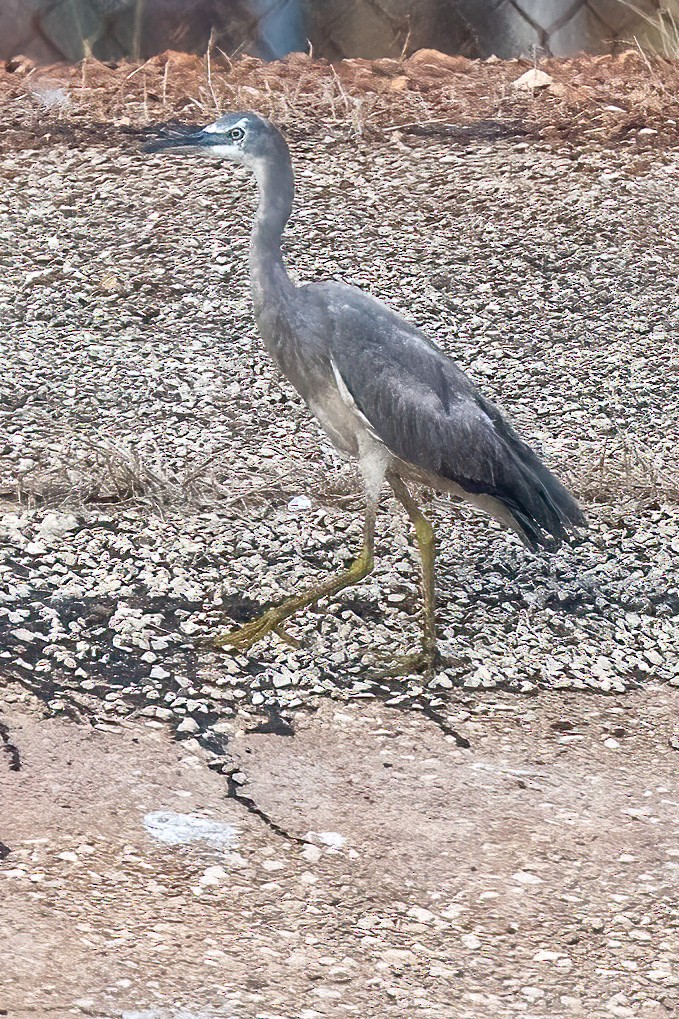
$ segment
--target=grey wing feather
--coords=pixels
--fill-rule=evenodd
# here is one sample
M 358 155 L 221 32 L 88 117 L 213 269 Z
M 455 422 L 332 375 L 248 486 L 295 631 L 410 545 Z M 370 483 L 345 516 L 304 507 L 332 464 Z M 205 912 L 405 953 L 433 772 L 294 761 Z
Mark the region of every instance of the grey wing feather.
M 333 293 L 332 357 L 352 398 L 379 437 L 395 455 L 429 473 L 453 482 L 471 495 L 490 495 L 507 509 L 531 546 L 543 544 L 546 534 L 560 541 L 573 526 L 584 525 L 585 519 L 577 503 L 489 400 L 484 398 L 460 368 L 421 333 L 381 303 L 357 290 L 339 285 L 326 285 Z

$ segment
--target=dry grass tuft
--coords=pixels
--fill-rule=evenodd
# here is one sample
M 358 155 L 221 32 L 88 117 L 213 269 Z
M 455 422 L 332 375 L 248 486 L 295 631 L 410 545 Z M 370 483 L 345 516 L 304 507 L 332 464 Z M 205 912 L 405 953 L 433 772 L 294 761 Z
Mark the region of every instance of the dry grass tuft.
M 574 486 L 583 500 L 598 503 L 628 503 L 632 501 L 638 505 L 645 506 L 667 503 L 679 504 L 679 462 L 673 462 L 668 455 L 622 433 L 608 438 L 591 459 L 580 464 Z
M 635 36 L 634 41 L 641 53 L 659 54 L 670 60 L 679 60 L 679 15 L 676 3 L 671 7 L 668 0 L 659 0 L 657 11 L 653 13 L 638 6 L 630 0 L 620 0 L 623 6 L 634 12 L 643 22 L 646 27 L 644 40 L 638 40 Z
M 413 57 L 403 60 L 345 60 L 335 65 L 298 53 L 268 64 L 246 55 L 233 60 L 212 45 L 204 57 L 169 51 L 139 63 L 102 64 L 90 57 L 71 67 L 22 69 L 0 76 L 0 112 L 10 125 L 1 138 L 4 148 L 51 143 L 60 136 L 91 144 L 139 144 L 139 134 L 153 126 L 175 121 L 205 123 L 227 110 L 252 109 L 280 123 L 291 137 L 330 128 L 356 140 L 389 129 L 423 124 L 468 125 L 489 121 L 523 123 L 532 135 L 556 143 L 575 141 L 617 144 L 638 121 L 658 131 L 657 145 L 679 137 L 678 63 L 635 47 L 617 55 L 583 56 L 545 60 L 543 67 L 554 79 L 554 87 L 529 98 L 509 88 L 521 71 L 531 66 L 530 60 L 488 63 L 458 58 L 436 67 Z M 671 55 L 679 52 L 676 14 L 662 10 L 654 23 L 658 52 Z M 633 111 L 634 125 L 609 116 L 605 124 L 599 123 L 601 108 L 615 103 Z M 44 92 L 43 80 L 49 84 L 48 97 L 59 87 L 68 96 L 68 109 L 36 101 L 36 92 Z M 39 121 L 26 133 L 18 113 L 39 107 Z
M 329 474 L 326 466 L 289 452 L 277 460 L 261 459 L 256 468 L 239 457 L 231 447 L 216 451 L 197 465 L 193 461 L 174 473 L 157 449 L 148 448 L 143 452 L 123 440 L 95 439 L 76 432 L 44 446 L 44 458 L 21 474 L 12 491 L 6 483 L 1 494 L 6 500 L 15 498 L 23 505 L 76 510 L 94 506 L 115 505 L 145 506 L 158 514 L 170 508 L 231 507 L 238 508 L 284 502 L 301 493 L 310 496 L 316 505 L 360 505 L 360 487 L 353 464 L 339 464 Z

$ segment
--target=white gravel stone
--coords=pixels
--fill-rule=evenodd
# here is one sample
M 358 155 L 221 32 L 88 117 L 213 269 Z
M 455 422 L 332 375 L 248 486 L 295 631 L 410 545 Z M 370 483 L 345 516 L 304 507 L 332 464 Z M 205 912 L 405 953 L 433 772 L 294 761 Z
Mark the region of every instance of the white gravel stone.
M 523 870 L 516 872 L 512 875 L 512 879 L 516 882 L 523 885 L 536 885 L 542 883 L 542 878 L 531 872 Z
M 547 73 L 536 68 L 531 68 L 512 82 L 512 87 L 517 90 L 522 91 L 530 91 L 547 87 L 554 83 L 554 79 Z
M 304 847 L 301 855 L 306 861 L 313 864 L 319 862 L 322 857 L 322 852 L 316 845 L 309 844 Z

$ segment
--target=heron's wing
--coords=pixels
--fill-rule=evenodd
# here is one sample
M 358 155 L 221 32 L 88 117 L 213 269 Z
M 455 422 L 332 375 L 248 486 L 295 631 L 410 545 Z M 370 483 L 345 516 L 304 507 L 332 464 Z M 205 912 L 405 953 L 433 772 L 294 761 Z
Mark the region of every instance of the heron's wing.
M 335 317 L 331 348 L 335 368 L 359 410 L 370 423 L 370 427 L 396 456 L 473 494 L 486 494 L 500 501 L 526 529 L 524 517 L 560 539 L 568 526 L 584 521 L 579 507 L 494 405 L 483 397 L 462 370 L 415 328 L 381 304 L 362 294 L 365 301 L 347 300 L 340 315 Z
M 454 482 L 471 492 L 494 493 L 500 481 L 505 454 L 504 443 L 483 405 L 483 400 L 465 375 L 442 354 L 427 345 L 414 350 L 400 338 L 396 343 L 382 344 L 362 342 L 356 345 L 344 343 L 333 351 L 333 364 L 344 386 L 373 431 L 396 456 L 428 472 Z

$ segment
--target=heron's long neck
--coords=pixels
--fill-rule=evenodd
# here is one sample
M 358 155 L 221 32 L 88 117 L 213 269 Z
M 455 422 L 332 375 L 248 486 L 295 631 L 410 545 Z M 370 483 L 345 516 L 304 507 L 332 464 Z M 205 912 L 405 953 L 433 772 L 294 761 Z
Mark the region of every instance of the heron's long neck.
M 294 180 L 290 158 L 286 148 L 274 159 L 263 161 L 255 168 L 260 197 L 251 236 L 250 261 L 251 284 L 256 315 L 271 304 L 278 305 L 294 287 L 288 275 L 282 258 L 280 245 L 282 233 L 291 213 L 294 190 Z

